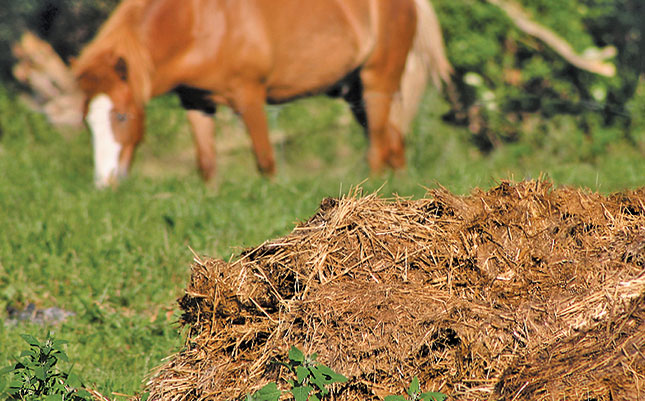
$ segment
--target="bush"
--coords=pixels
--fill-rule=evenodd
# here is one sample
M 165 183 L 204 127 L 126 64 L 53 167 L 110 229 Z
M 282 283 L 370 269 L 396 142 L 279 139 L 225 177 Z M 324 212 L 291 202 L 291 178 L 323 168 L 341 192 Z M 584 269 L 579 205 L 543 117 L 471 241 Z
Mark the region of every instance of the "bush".
M 338 383 L 343 383 L 348 380 L 346 377 L 334 371 L 328 367 L 317 362 L 317 354 L 307 355 L 293 345 L 289 352 L 289 362 L 275 362 L 278 364 L 286 367 L 295 379 L 288 379 L 287 383 L 290 389 L 285 392 L 291 394 L 295 401 L 319 401 L 329 394 L 328 386 Z M 258 391 L 245 397 L 245 401 L 278 401 L 282 395 L 283 392 L 279 390 L 276 382 L 270 382 Z
M 550 118 L 562 114 L 574 116 L 576 123 L 585 132 L 615 124 L 624 128 L 631 124 L 632 113 L 627 104 L 634 96 L 643 65 L 642 17 L 645 7 L 640 0 L 522 0 L 523 5 L 536 21 L 551 29 L 570 43 L 578 53 L 610 45 L 617 47 L 618 54 L 614 61 L 617 67 L 616 76 L 608 78 L 577 69 L 540 41 L 518 30 L 502 10 L 484 0 L 467 0 L 460 2 L 445 0 L 434 0 L 444 33 L 449 57 L 455 68 L 455 81 L 458 100 L 448 118 L 458 123 L 468 125 L 473 133 L 477 134 L 481 146 L 488 149 L 498 142 L 519 140 L 522 134 L 541 129 Z
M 83 389 L 81 381 L 75 374 L 60 371 L 55 367 L 59 360 L 68 361 L 67 355 L 62 348 L 65 342 L 60 340 L 56 340 L 48 334 L 44 342 L 40 342 L 31 335 L 22 335 L 23 339 L 29 344 L 30 348 L 22 352 L 18 360 L 14 365 L 0 370 L 0 395 L 9 400 L 25 400 L 34 401 L 38 400 L 55 401 L 88 401 L 93 399 L 90 393 Z M 9 376 L 9 380 L 5 380 L 5 376 Z

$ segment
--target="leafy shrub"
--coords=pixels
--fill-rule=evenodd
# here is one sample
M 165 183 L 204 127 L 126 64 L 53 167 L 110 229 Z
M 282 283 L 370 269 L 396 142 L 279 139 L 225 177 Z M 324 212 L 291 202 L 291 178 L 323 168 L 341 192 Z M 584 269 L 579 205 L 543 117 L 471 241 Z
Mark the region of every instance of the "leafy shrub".
M 289 363 L 275 362 L 285 367 L 294 375 L 295 379 L 287 379 L 290 389 L 286 391 L 292 395 L 296 401 L 319 401 L 325 396 L 329 394 L 328 386 L 335 383 L 342 383 L 347 381 L 346 377 L 333 371 L 333 370 L 326 366 L 316 362 L 317 356 L 315 353 L 309 356 L 304 355 L 299 349 L 294 346 L 289 350 Z M 275 382 L 271 382 L 256 392 L 251 395 L 247 395 L 246 401 L 277 401 L 282 394 Z
M 286 367 L 295 378 L 287 380 L 289 388 L 286 392 L 291 394 L 296 401 L 319 401 L 329 393 L 328 386 L 335 383 L 344 383 L 349 379 L 326 366 L 316 362 L 317 354 L 307 356 L 293 345 L 289 352 L 289 363 L 274 362 Z M 398 395 L 385 396 L 384 401 L 444 401 L 448 396 L 438 392 L 421 392 L 418 378 L 414 377 L 407 391 L 409 398 Z M 245 401 L 278 401 L 283 393 L 277 386 L 276 382 L 270 382 L 255 393 L 246 396 Z
M 17 362 L 13 365 L 0 370 L 0 396 L 10 400 L 25 400 L 34 401 L 38 400 L 53 401 L 78 401 L 93 400 L 91 394 L 82 388 L 83 386 L 79 377 L 72 373 L 62 372 L 55 368 L 59 360 L 68 361 L 68 357 L 62 348 L 66 341 L 56 340 L 49 333 L 44 342 L 40 342 L 31 335 L 22 335 L 23 339 L 29 344 L 30 348 L 22 352 Z M 5 380 L 7 375 L 10 380 Z

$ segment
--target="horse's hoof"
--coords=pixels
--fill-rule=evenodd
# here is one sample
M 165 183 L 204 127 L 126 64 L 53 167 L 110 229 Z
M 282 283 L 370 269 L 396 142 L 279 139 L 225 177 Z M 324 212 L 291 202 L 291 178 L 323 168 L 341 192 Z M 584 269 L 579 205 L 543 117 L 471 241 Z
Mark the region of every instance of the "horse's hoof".
M 400 153 L 396 152 L 398 153 L 391 153 L 387 159 L 387 163 L 392 169 L 397 170 L 404 169 L 406 165 L 405 153 L 401 152 Z
M 266 177 L 271 177 L 275 176 L 276 172 L 276 168 L 274 163 L 273 163 L 266 166 L 264 166 L 258 165 L 258 168 L 261 174 Z

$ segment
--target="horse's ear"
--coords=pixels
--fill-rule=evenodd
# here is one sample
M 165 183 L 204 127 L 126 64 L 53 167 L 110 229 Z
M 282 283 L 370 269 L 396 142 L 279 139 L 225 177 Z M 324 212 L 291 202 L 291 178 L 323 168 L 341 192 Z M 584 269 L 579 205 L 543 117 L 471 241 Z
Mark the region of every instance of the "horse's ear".
M 127 81 L 128 75 L 128 69 L 126 61 L 121 57 L 119 57 L 116 62 L 114 66 L 114 69 L 117 74 L 122 81 Z

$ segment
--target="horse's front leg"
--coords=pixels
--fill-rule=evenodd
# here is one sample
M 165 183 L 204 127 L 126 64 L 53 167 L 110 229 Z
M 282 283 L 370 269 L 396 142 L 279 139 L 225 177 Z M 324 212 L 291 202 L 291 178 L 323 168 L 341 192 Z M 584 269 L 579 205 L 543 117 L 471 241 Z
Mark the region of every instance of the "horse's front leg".
M 203 179 L 206 181 L 213 177 L 216 169 L 214 130 L 215 123 L 212 114 L 197 110 L 187 110 L 187 116 L 195 143 L 198 165 Z
M 234 109 L 242 118 L 250 136 L 258 168 L 263 174 L 272 175 L 275 173 L 275 161 L 272 146 L 269 140 L 267 118 L 264 109 L 264 105 L 266 97 L 266 89 L 260 86 L 246 86 L 238 91 L 235 95 L 233 102 Z

